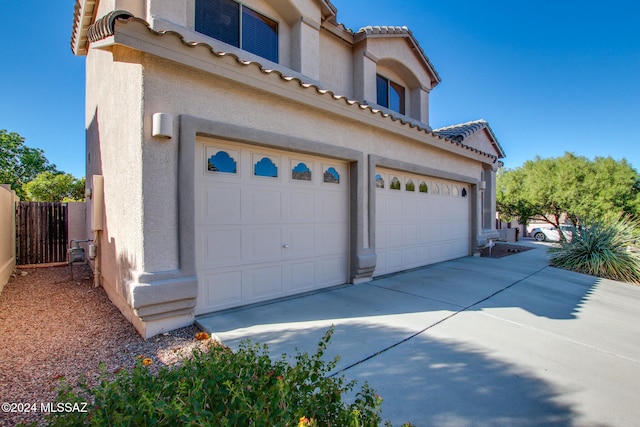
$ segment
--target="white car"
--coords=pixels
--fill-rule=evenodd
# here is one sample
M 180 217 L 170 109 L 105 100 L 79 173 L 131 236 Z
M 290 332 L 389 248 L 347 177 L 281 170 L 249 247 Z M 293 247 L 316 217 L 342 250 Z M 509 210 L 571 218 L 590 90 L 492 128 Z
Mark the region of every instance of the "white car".
M 536 240 L 541 242 L 544 241 L 551 241 L 556 242 L 560 241 L 560 235 L 557 228 L 553 226 L 543 227 L 535 228 L 531 230 L 530 235 Z M 573 227 L 569 225 L 561 225 L 561 230 L 564 235 L 566 240 L 570 242 L 572 235 L 572 231 Z

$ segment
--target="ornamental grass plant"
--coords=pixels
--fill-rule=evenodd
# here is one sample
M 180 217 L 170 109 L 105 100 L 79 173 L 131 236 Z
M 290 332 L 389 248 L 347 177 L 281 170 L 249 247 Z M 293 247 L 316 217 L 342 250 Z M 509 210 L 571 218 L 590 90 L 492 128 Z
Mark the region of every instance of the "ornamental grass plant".
M 632 283 L 640 284 L 640 251 L 638 247 L 638 230 L 640 230 L 640 222 L 628 216 L 622 216 L 602 222 L 588 223 L 575 228 L 571 240 L 560 242 L 559 246 L 550 249 L 552 265 L 558 267 L 599 277 Z
M 333 331 L 331 327 L 320 341 L 315 354 L 297 353 L 292 362 L 284 355 L 274 360 L 269 356 L 267 347 L 244 341 L 236 353 L 212 340 L 206 351 L 194 350 L 193 357 L 185 359 L 178 366 L 164 367 L 153 374 L 141 357 L 132 371 L 124 369 L 115 374 L 106 372 L 103 365 L 97 386 L 91 387 L 84 383 L 74 388 L 64 383 L 58 388 L 58 402 L 88 402 L 88 412 L 51 414 L 47 420 L 51 426 L 229 426 L 376 427 L 381 424 L 380 409 L 382 400 L 366 382 L 349 404 L 344 399 L 345 393 L 350 393 L 356 385 L 355 381 L 347 382 L 344 376 L 333 376 L 329 374 L 335 367 L 339 357 L 325 363 L 323 356 Z M 201 333 L 196 339 L 205 339 Z

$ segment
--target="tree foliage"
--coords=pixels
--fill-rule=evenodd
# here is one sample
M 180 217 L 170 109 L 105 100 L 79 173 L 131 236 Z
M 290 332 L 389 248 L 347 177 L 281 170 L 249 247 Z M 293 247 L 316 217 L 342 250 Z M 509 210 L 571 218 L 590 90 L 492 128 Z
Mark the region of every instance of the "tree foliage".
M 72 174 L 61 173 L 43 172 L 33 180 L 23 185 L 26 200 L 30 201 L 45 202 L 57 202 L 80 201 L 84 201 L 85 182 L 85 178 L 77 179 Z
M 561 214 L 566 214 L 574 224 L 578 225 L 584 220 L 599 221 L 615 215 L 626 214 L 636 217 L 640 216 L 640 175 L 626 160 L 617 161 L 609 157 L 597 157 L 592 161 L 584 157 L 566 153 L 563 157 L 543 159 L 537 156 L 534 161 L 527 161 L 519 168 L 499 171 L 497 181 L 497 207 L 503 219 L 511 220 L 517 217 L 523 225 L 534 219 L 543 220 L 559 227 Z
M 58 172 L 55 164 L 50 164 L 44 154 L 43 150 L 35 148 L 31 148 L 24 145 L 24 138 L 17 133 L 0 129 L 0 184 L 11 184 L 11 189 L 15 191 L 18 196 L 24 199 L 25 195 L 22 186 L 36 178 L 41 172 Z
M 31 148 L 24 145 L 24 138 L 17 133 L 0 129 L 0 184 L 9 184 L 19 197 L 24 200 L 42 202 L 84 201 L 85 178 L 77 179 L 71 175 L 58 171 L 55 164 L 50 164 L 42 149 Z

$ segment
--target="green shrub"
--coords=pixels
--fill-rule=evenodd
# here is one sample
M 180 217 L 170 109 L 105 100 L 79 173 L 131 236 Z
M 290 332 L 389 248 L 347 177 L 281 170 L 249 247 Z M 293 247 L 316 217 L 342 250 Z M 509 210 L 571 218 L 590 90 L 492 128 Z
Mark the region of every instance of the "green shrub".
M 552 265 L 563 268 L 600 277 L 632 283 L 640 284 L 640 254 L 637 247 L 637 232 L 640 227 L 638 221 L 626 216 L 622 216 L 615 219 L 602 223 L 587 224 L 573 230 L 573 235 L 571 240 L 567 242 L 561 242 L 559 246 L 550 249 Z
M 344 376 L 327 376 L 335 367 L 339 357 L 325 363 L 322 358 L 333 331 L 332 327 L 322 338 L 314 355 L 297 352 L 294 363 L 288 363 L 286 354 L 275 360 L 270 359 L 267 347 L 245 341 L 235 353 L 223 346 L 211 344 L 206 351 L 195 350 L 192 358 L 184 360 L 179 366 L 161 368 L 156 375 L 152 373 L 141 359 L 134 368 L 109 375 L 102 365 L 98 384 L 93 388 L 81 383 L 75 392 L 67 383 L 58 388 L 58 403 L 89 402 L 87 413 L 60 413 L 49 415 L 48 422 L 53 426 L 91 425 L 96 426 L 173 426 L 180 425 L 203 426 L 328 426 L 363 427 L 380 425 L 380 399 L 366 382 L 350 404 L 343 402 L 343 395 L 353 390 L 356 381 L 346 382 Z

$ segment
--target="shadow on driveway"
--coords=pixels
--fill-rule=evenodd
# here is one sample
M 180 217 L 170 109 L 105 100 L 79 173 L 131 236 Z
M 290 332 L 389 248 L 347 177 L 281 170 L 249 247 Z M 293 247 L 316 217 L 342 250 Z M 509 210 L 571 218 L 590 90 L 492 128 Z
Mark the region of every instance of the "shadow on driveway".
M 322 291 L 291 299 L 229 311 L 197 319 L 200 325 L 234 349 L 242 339 L 268 344 L 272 355 L 314 352 L 318 341 L 332 324 L 336 331 L 326 353 L 327 357 L 342 356 L 335 373 L 370 384 L 383 397 L 382 416 L 397 425 L 409 420 L 419 426 L 576 426 L 633 425 L 640 416 L 637 385 L 640 381 L 640 342 L 640 324 L 636 308 L 640 297 L 640 289 L 550 267 L 543 248 L 498 259 L 467 257 L 377 279 L 369 283 Z

